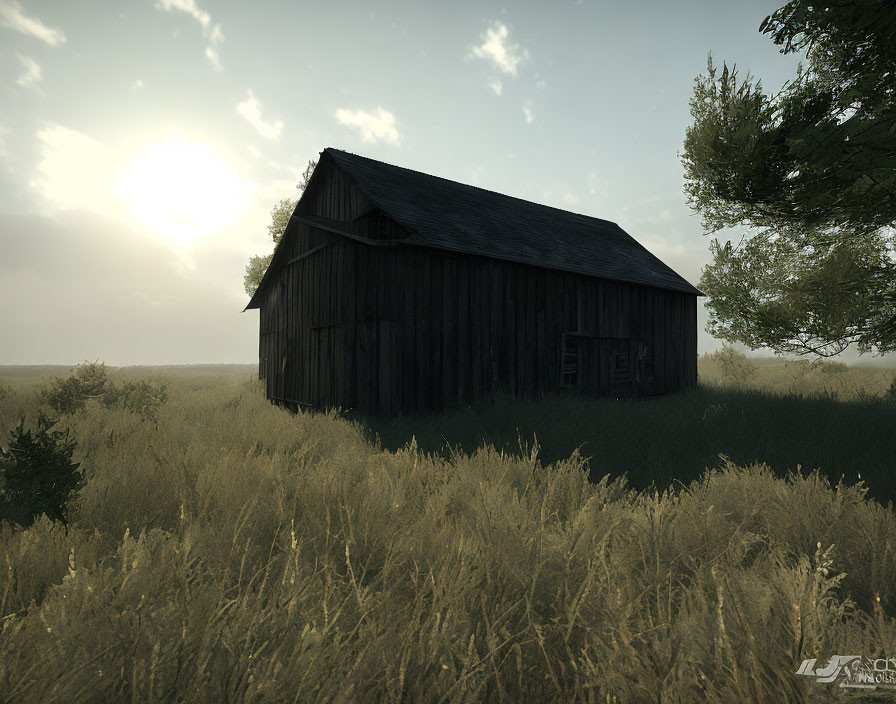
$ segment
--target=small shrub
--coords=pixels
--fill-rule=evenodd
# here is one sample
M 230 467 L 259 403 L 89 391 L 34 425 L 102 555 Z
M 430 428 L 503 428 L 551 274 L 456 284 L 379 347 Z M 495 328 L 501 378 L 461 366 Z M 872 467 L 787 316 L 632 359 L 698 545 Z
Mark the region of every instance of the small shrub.
M 74 367 L 72 376 L 66 379 L 58 378 L 52 380 L 49 387 L 44 389 L 41 395 L 43 401 L 49 404 L 59 414 L 71 414 L 82 408 L 89 398 L 102 398 L 106 391 L 107 384 L 110 384 L 104 363 L 86 363 Z
M 723 381 L 731 385 L 742 386 L 749 383 L 755 375 L 756 367 L 747 359 L 746 355 L 726 346 L 721 350 L 712 353 L 711 357 L 718 365 L 722 373 Z
M 0 449 L 0 477 L 2 497 L 0 504 L 0 519 L 7 519 L 27 529 L 42 513 L 52 520 L 59 520 L 66 526 L 65 512 L 68 501 L 83 485 L 83 479 L 78 472 L 79 463 L 72 463 L 72 454 L 77 444 L 69 438 L 69 430 L 49 432 L 57 421 L 39 412 L 36 432 L 24 429 L 24 415 L 15 430 L 9 431 L 8 449 Z
M 896 375 L 894 378 L 890 386 L 885 393 L 884 396 L 888 401 L 896 402 Z
M 114 387 L 111 382 L 103 398 L 104 405 L 109 408 L 120 407 L 135 413 L 148 420 L 155 422 L 157 418 L 157 412 L 160 406 L 168 400 L 166 385 L 155 386 L 145 381 L 126 382 L 120 387 Z
M 66 379 L 57 378 L 52 381 L 50 387 L 43 391 L 42 400 L 48 403 L 59 414 L 72 414 L 83 408 L 89 398 L 98 398 L 106 408 L 124 408 L 154 422 L 157 418 L 158 408 L 167 401 L 167 390 L 164 384 L 155 386 L 146 381 L 134 382 L 125 382 L 118 387 L 108 378 L 105 364 L 85 363 L 73 368 L 73 375 Z

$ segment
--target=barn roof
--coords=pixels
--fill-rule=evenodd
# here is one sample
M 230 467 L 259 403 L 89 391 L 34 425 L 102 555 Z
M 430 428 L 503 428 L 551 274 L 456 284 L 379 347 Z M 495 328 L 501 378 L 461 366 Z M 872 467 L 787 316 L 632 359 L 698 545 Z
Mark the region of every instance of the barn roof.
M 412 234 L 400 241 L 402 245 L 416 245 L 483 256 L 698 295 L 704 295 L 645 248 L 615 223 L 539 204 L 364 157 L 333 148 L 327 148 L 320 154 L 330 156 L 338 167 L 351 178 L 368 199 Z

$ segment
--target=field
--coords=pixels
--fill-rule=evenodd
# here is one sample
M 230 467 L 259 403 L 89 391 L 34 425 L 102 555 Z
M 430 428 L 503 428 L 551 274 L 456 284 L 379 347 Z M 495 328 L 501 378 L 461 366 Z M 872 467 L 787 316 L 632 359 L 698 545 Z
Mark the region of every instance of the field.
M 94 400 L 58 421 L 78 443 L 73 456 L 86 483 L 69 507 L 67 526 L 41 518 L 25 531 L 6 522 L 0 534 L 0 702 L 342 702 L 367 701 L 822 702 L 855 701 L 856 692 L 795 674 L 803 660 L 837 654 L 896 657 L 896 516 L 893 509 L 896 403 L 886 397 L 895 371 L 770 362 L 741 377 L 711 358 L 700 358 L 698 391 L 640 403 L 562 398 L 523 403 L 505 399 L 435 417 L 373 420 L 335 412 L 293 414 L 268 404 L 251 366 L 110 369 L 109 380 L 165 383 L 169 395 L 153 418 Z M 0 368 L 0 432 L 33 425 L 41 404 L 37 389 L 51 377 L 68 377 L 70 368 Z M 862 692 L 867 701 L 893 693 L 881 688 Z

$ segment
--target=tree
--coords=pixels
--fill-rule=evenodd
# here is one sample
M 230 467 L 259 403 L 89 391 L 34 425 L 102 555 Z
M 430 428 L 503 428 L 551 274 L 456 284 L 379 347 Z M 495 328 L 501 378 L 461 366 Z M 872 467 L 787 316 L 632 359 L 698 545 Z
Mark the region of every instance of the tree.
M 884 0 L 836 0 L 809 5 L 809 0 L 794 0 L 764 19 L 759 28 L 787 53 L 807 47 L 808 72 L 800 62 L 796 77 L 775 96 L 763 95 L 759 81 L 752 87 L 750 74 L 738 87 L 735 65 L 730 72 L 725 64 L 719 81 L 709 55 L 706 76 L 698 75 L 690 108 L 695 123 L 687 129 L 682 158 L 689 205 L 702 214 L 706 235 L 738 224 L 760 230 L 745 244 L 710 242 L 714 262 L 703 270 L 700 286 L 709 296 L 710 319 L 706 331 L 729 341 L 786 352 L 834 356 L 856 342 L 861 354 L 877 348 L 881 353 L 896 350 L 896 269 L 893 234 L 896 223 L 896 5 Z
M 273 239 L 275 246 L 280 242 L 295 208 L 298 200 L 283 199 L 271 210 L 272 222 L 268 227 L 269 233 Z M 266 255 L 251 257 L 246 269 L 246 273 L 244 277 L 244 287 L 247 294 L 251 297 L 257 289 L 273 257 L 273 253 Z M 308 164 L 297 187 L 300 197 L 307 185 L 311 175 L 316 165 L 315 161 L 309 160 Z

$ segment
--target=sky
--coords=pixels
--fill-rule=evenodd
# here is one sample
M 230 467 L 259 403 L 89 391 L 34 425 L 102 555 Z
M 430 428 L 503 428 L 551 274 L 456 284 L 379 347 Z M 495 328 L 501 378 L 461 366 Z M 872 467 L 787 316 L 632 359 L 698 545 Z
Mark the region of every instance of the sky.
M 271 253 L 270 211 L 280 200 L 297 198 L 296 186 L 308 162 L 330 147 L 616 223 L 695 286 L 711 257 L 700 217 L 686 205 L 681 157 L 695 77 L 706 73 L 707 55 L 760 79 L 765 93 L 774 94 L 794 75 L 802 53 L 784 55 L 757 27 L 784 1 L 688 0 L 674 4 L 657 0 L 558 0 L 550 2 L 420 1 L 235 2 L 223 0 L 133 0 L 112 4 L 90 0 L 0 0 L 0 364 L 72 364 L 95 359 L 112 366 L 258 362 L 258 310 L 247 311 L 243 277 L 250 256 Z M 722 349 L 705 331 L 707 313 L 698 299 L 698 353 Z M 895 356 L 859 358 L 853 347 L 839 359 L 893 365 Z M 737 241 L 748 231 L 731 228 L 713 236 Z

